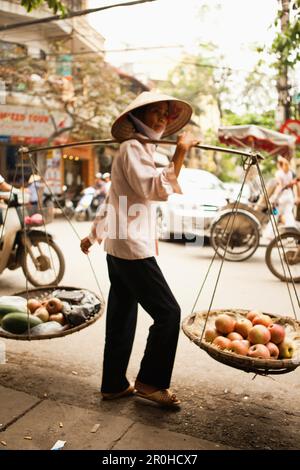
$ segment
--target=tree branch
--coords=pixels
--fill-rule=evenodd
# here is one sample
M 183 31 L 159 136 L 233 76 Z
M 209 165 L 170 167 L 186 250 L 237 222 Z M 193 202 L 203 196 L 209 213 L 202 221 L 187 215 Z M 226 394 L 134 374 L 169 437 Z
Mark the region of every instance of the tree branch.
M 109 5 L 102 7 L 91 9 L 87 9 L 68 13 L 64 15 L 56 15 L 44 18 L 36 19 L 18 23 L 14 23 L 6 25 L 0 26 L 0 32 L 15 29 L 34 25 L 39 24 L 48 23 L 54 21 L 65 20 L 71 18 L 78 17 L 104 10 L 111 9 L 116 7 L 133 6 L 139 4 L 156 1 L 157 0 L 139 0 L 135 1 L 132 1 L 124 3 Z

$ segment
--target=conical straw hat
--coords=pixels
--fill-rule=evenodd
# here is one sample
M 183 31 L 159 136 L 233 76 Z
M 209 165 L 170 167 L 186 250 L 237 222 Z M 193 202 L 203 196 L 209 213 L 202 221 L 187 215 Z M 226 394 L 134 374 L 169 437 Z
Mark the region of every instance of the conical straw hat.
M 188 123 L 191 117 L 193 111 L 190 104 L 182 100 L 163 94 L 152 92 L 143 92 L 135 98 L 127 107 L 123 113 L 114 121 L 111 131 L 113 137 L 120 142 L 131 138 L 136 131 L 132 123 L 128 117 L 128 113 L 143 106 L 159 102 L 163 102 L 166 101 L 170 103 L 170 110 L 171 118 L 166 127 L 163 137 L 176 133 Z

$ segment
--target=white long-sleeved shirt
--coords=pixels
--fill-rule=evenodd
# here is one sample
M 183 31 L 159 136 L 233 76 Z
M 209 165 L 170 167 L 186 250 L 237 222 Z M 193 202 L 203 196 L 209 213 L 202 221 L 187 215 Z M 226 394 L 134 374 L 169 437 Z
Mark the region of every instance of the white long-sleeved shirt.
M 91 242 L 105 240 L 104 248 L 107 253 L 120 258 L 133 260 L 146 258 L 156 255 L 156 213 L 154 201 L 164 201 L 173 193 L 182 193 L 177 180 L 172 163 L 161 172 L 155 167 L 153 155 L 155 150 L 155 145 L 142 143 L 135 139 L 131 139 L 122 143 L 120 147 L 120 151 L 113 164 L 112 173 L 112 182 L 106 204 L 102 205 L 94 221 L 89 238 Z
M 2 184 L 5 180 L 0 173 L 0 184 Z

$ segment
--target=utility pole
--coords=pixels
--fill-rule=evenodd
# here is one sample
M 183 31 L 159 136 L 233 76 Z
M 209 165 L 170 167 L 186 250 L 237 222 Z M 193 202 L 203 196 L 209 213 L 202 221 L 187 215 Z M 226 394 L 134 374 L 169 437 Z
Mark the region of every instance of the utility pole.
M 288 82 L 288 67 L 285 61 L 284 53 L 282 53 L 279 60 L 280 62 L 278 71 L 277 84 L 278 98 L 277 117 L 276 121 L 278 127 L 290 118 L 290 110 L 291 100 L 289 92 L 290 86 Z M 290 18 L 290 0 L 278 0 L 281 5 L 282 12 L 280 20 L 281 24 L 281 33 L 284 34 L 288 27 Z

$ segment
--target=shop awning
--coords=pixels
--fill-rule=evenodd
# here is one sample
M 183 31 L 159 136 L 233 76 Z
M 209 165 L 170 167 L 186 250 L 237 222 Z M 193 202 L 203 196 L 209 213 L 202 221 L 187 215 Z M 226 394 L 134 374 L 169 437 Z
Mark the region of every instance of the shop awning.
M 276 155 L 280 154 L 289 158 L 292 157 L 295 149 L 296 137 L 288 135 L 256 125 L 242 125 L 240 126 L 227 126 L 219 128 L 218 133 L 219 141 L 227 145 L 229 145 L 266 151 L 271 155 Z

